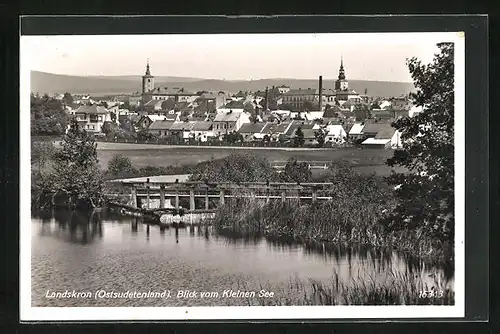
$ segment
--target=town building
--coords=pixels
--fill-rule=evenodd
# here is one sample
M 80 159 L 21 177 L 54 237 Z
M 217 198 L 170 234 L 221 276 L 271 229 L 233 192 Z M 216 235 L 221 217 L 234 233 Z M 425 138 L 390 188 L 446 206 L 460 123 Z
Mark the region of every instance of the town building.
M 266 134 L 270 139 L 270 141 L 278 141 L 285 138 L 286 134 L 289 129 L 293 125 L 294 121 L 290 121 L 286 122 L 281 122 L 277 123 L 271 122 L 266 123 L 265 127 L 262 129 L 261 133 L 265 138 Z
M 363 141 L 362 145 L 366 147 L 383 148 L 388 148 L 397 149 L 402 147 L 401 137 L 401 133 L 394 128 L 388 124 L 383 124 L 379 127 L 378 131 L 374 137 L 370 137 Z M 369 129 L 369 131 L 373 131 L 375 129 Z
M 327 132 L 325 140 L 326 143 L 342 144 L 346 142 L 347 138 L 347 134 L 343 126 L 338 124 L 339 125 L 327 125 L 326 128 Z
M 195 139 L 194 138 L 192 131 L 196 122 L 174 122 L 170 128 L 169 130 L 172 137 L 176 137 L 179 141 L 183 141 L 191 138 Z
M 289 91 L 283 95 L 283 104 L 289 108 L 294 111 L 302 111 L 308 104 L 312 107 L 318 104 L 319 100 L 319 95 L 316 89 L 307 88 L 309 89 L 304 89 L 298 88 L 300 89 L 294 89 Z
M 246 123 L 250 123 L 250 115 L 242 109 L 224 109 L 218 109 L 213 122 L 213 129 L 216 136 L 226 135 L 232 132 L 236 132 L 240 129 L 242 125 Z
M 148 132 L 159 137 L 167 137 L 171 135 L 170 130 L 170 129 L 174 123 L 173 121 L 163 120 L 155 120 L 147 129 Z
M 198 141 L 205 142 L 209 140 L 210 138 L 215 137 L 215 135 L 213 131 L 213 126 L 212 122 L 206 121 L 196 121 L 198 122 L 194 122 L 193 128 L 191 130 L 191 137 L 195 137 L 193 138 Z
M 262 130 L 263 130 L 267 123 L 244 123 L 238 131 L 238 133 L 242 135 L 244 141 L 247 142 L 251 141 L 260 140 L 264 137 L 261 134 Z
M 74 113 L 76 119 L 80 127 L 88 132 L 99 133 L 97 132 L 102 132 L 102 128 L 105 122 L 112 122 L 111 116 L 109 111 L 105 108 L 101 106 L 93 105 L 85 105 L 79 107 Z
M 163 115 L 145 115 L 141 117 L 137 123 L 140 128 L 147 129 L 153 122 L 158 121 L 163 121 L 168 119 Z
M 363 129 L 365 125 L 364 123 L 356 123 L 355 122 L 349 131 L 348 135 L 348 139 L 351 141 L 355 141 L 360 140 L 364 138 Z

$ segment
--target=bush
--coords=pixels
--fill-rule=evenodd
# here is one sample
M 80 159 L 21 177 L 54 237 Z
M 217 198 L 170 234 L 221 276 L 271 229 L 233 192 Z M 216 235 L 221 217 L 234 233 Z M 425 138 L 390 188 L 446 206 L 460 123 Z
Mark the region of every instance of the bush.
M 230 156 L 216 160 L 212 160 L 199 164 L 190 179 L 194 181 L 225 182 L 263 182 L 267 181 L 274 182 L 278 181 L 279 177 L 276 171 L 270 164 L 266 158 L 261 157 L 250 154 L 231 154 Z
M 109 161 L 107 169 L 107 173 L 110 174 L 114 175 L 126 173 L 134 173 L 135 171 L 134 167 L 132 165 L 130 158 L 127 157 L 120 154 L 116 155 Z
M 307 163 L 303 162 L 299 162 L 294 158 L 290 158 L 287 162 L 284 171 L 280 174 L 280 178 L 282 182 L 306 183 L 312 181 L 312 173 Z

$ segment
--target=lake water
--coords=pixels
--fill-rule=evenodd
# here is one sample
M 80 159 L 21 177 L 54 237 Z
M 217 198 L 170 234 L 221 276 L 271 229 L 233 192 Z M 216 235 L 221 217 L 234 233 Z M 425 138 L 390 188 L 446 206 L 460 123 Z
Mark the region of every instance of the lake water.
M 296 298 L 289 288 L 293 282 L 308 282 L 312 279 L 330 283 L 335 272 L 341 281 L 347 283 L 353 279 L 373 280 L 380 282 L 386 280 L 390 272 L 419 276 L 431 286 L 436 278 L 444 285 L 453 287 L 453 276 L 445 270 L 410 261 L 394 252 L 370 249 L 346 249 L 321 245 L 313 248 L 281 241 L 271 241 L 261 237 L 243 238 L 218 235 L 212 232 L 210 227 L 198 226 L 181 228 L 150 226 L 131 218 L 111 217 L 103 214 L 100 220 L 90 219 L 78 213 L 58 212 L 40 217 L 33 217 L 31 223 L 32 245 L 31 281 L 32 289 L 32 306 L 178 306 L 247 305 L 257 302 L 251 298 L 199 298 L 199 292 L 216 292 L 220 295 L 227 289 L 258 292 L 263 289 L 274 293 L 274 298 Z M 98 290 L 120 293 L 137 291 L 141 293 L 170 291 L 171 298 L 93 298 Z M 92 298 L 49 298 L 51 293 L 67 291 L 92 293 Z M 198 298 L 176 298 L 179 290 L 190 290 L 198 293 Z

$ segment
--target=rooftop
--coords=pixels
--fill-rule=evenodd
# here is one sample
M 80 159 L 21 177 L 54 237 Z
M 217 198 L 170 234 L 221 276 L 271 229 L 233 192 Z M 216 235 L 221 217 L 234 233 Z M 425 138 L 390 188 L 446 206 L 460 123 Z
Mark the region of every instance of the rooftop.
M 146 93 L 148 94 L 169 95 L 195 95 L 197 94 L 188 91 L 183 88 L 175 87 L 171 88 L 167 87 L 159 87 L 151 90 Z
M 188 131 L 192 130 L 195 124 L 195 122 L 174 122 L 171 127 L 170 130 L 184 131 Z
M 396 131 L 396 129 L 389 125 L 390 126 L 382 128 L 377 134 L 376 133 L 375 139 L 391 139 L 394 134 Z
M 369 124 L 366 124 L 364 128 L 363 129 L 363 133 L 366 134 L 374 134 L 376 135 L 380 133 L 384 134 L 391 133 L 392 130 L 392 132 L 391 137 L 393 133 L 394 133 L 391 125 L 386 123 L 373 123 Z
M 284 94 L 284 96 L 304 95 L 313 95 L 317 94 L 317 90 L 308 88 L 309 89 L 293 89 Z
M 352 127 L 349 132 L 350 135 L 359 135 L 363 133 L 363 129 L 365 125 L 362 123 L 355 123 Z
M 263 130 L 267 123 L 246 123 L 242 125 L 238 132 L 243 133 L 259 133 Z
M 215 117 L 214 122 L 233 122 L 237 121 L 244 111 L 243 109 L 218 109 Z
M 172 126 L 174 123 L 173 121 L 161 120 L 156 120 L 149 126 L 149 130 L 170 130 Z
M 212 124 L 211 122 L 203 121 L 195 121 L 192 130 L 195 131 L 207 131 L 211 129 L 212 128 Z
M 101 106 L 91 105 L 89 106 L 81 106 L 74 112 L 76 113 L 95 114 L 107 114 L 108 112 L 108 110 Z

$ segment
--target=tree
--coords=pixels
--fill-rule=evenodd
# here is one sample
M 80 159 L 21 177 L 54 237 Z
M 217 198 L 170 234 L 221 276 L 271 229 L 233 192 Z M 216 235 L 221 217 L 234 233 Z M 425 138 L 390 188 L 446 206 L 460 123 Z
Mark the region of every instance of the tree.
M 64 110 L 62 103 L 58 100 L 45 95 L 42 97 L 36 96 L 32 93 L 31 98 L 31 106 L 30 110 L 31 122 L 31 133 L 34 135 L 60 135 L 64 134 L 70 118 Z
M 38 172 L 42 173 L 46 165 L 52 158 L 55 151 L 54 144 L 50 141 L 40 141 L 32 139 L 31 144 L 31 164 L 38 164 Z
M 307 163 L 303 162 L 299 162 L 294 158 L 290 158 L 285 166 L 284 171 L 280 174 L 280 178 L 282 182 L 293 182 L 302 183 L 311 182 L 312 178 L 312 173 Z
M 253 114 L 255 110 L 255 109 L 252 103 L 248 102 L 249 103 L 245 103 L 243 108 L 245 112 L 250 113 L 248 114 Z
M 102 187 L 103 189 L 102 175 L 98 167 L 98 161 L 96 149 L 97 145 L 93 137 L 84 130 L 80 128 L 77 121 L 73 120 L 67 133 L 63 138 L 61 144 L 61 148 L 56 151 L 54 155 L 54 171 L 50 176 L 51 189 L 54 195 L 63 195 L 68 207 L 75 208 L 81 205 L 95 207 L 102 202 Z
M 327 131 L 326 126 L 320 126 L 320 128 L 314 132 L 314 134 L 315 138 L 318 143 L 318 147 L 323 147 L 326 139 Z
M 70 106 L 73 104 L 74 100 L 71 94 L 67 92 L 63 95 L 62 101 L 65 105 Z
M 114 156 L 113 157 L 108 163 L 107 172 L 107 173 L 116 175 L 124 173 L 130 173 L 135 171 L 135 170 L 132 165 L 130 158 L 119 154 Z
M 131 106 L 129 101 L 124 101 L 123 104 L 122 104 L 120 109 L 122 109 L 131 110 Z
M 304 139 L 304 135 L 302 130 L 299 126 L 295 132 L 295 135 L 293 139 L 293 146 L 296 147 L 301 147 L 303 146 L 305 141 Z
M 223 140 L 228 143 L 232 144 L 233 143 L 241 142 L 243 141 L 243 137 L 240 133 L 234 132 L 232 132 L 225 135 Z
M 417 90 L 411 97 L 417 106 L 424 106 L 424 111 L 412 118 L 403 118 L 396 121 L 393 126 L 402 133 L 403 149 L 395 151 L 393 157 L 388 160 L 389 166 L 401 166 L 407 168 L 411 173 L 395 173 L 388 178 L 389 183 L 397 186 L 396 192 L 399 202 L 386 222 L 391 229 L 414 229 L 424 237 L 435 237 L 435 239 L 452 245 L 454 238 L 454 49 L 452 43 L 442 43 L 438 44 L 440 52 L 436 54 L 432 63 L 425 65 L 415 58 L 408 59 L 407 64 Z
M 176 105 L 176 103 L 174 99 L 170 98 L 161 103 L 161 107 L 163 110 L 167 110 L 169 111 L 174 109 Z
M 356 119 L 356 121 L 363 121 L 370 117 L 370 111 L 368 105 L 364 104 L 356 104 L 353 111 L 354 112 Z

